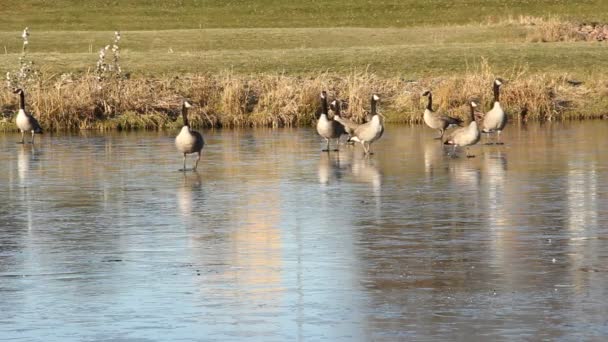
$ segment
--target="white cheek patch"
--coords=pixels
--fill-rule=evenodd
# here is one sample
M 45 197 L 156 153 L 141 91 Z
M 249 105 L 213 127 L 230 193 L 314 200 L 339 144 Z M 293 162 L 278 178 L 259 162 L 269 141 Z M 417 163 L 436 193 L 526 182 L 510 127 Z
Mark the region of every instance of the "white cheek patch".
M 380 98 L 376 95 L 373 96 L 374 100 L 378 101 Z
M 495 80 L 495 83 L 499 86 L 503 85 L 502 84 L 502 82 L 498 80 Z

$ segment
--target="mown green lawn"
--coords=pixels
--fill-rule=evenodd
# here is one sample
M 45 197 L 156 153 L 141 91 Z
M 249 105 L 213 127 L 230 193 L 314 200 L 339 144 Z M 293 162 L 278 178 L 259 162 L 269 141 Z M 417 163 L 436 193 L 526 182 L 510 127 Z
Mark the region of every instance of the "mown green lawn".
M 1 0 L 0 5 L 2 16 L 0 31 L 19 31 L 25 24 L 38 31 L 59 30 L 149 30 L 215 28 L 249 28 L 340 27 L 407 27 L 424 25 L 439 26 L 451 24 L 476 23 L 492 18 L 504 18 L 508 16 L 529 15 L 540 16 L 555 15 L 582 20 L 608 21 L 608 1 L 602 0 L 368 0 L 315 0 L 299 1 L 277 0 L 58 0 L 31 0 L 11 1 Z
M 114 29 L 122 30 L 121 61 L 123 69 L 135 77 L 140 76 L 202 72 L 218 72 L 228 69 L 238 73 L 261 73 L 314 74 L 327 71 L 341 73 L 365 69 L 383 75 L 413 78 L 424 76 L 446 76 L 475 68 L 482 58 L 486 58 L 497 73 L 525 67 L 531 72 L 569 73 L 576 77 L 586 78 L 608 65 L 607 43 L 527 43 L 526 32 L 534 28 L 513 24 L 487 24 L 510 16 L 525 15 L 556 15 L 577 20 L 608 20 L 608 1 L 592 0 L 573 1 L 551 0 L 481 0 L 301 1 L 297 2 L 272 0 L 250 1 L 237 0 L 229 1 L 192 0 L 174 1 L 70 1 L 66 0 L 48 1 L 38 0 L 0 1 L 3 16 L 0 22 L 0 73 L 17 69 L 22 46 L 21 31 L 27 25 L 31 31 L 29 49 L 30 57 L 40 69 L 51 75 L 64 72 L 82 73 L 94 68 L 100 48 L 112 41 Z

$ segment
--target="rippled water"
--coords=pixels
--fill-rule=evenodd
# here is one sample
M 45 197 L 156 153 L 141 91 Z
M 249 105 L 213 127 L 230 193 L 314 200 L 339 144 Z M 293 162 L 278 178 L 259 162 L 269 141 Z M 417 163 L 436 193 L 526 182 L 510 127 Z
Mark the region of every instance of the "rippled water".
M 608 121 L 507 127 L 504 146 L 477 146 L 471 150 L 477 158 L 447 158 L 431 130 L 421 126 L 389 126 L 371 158 L 364 158 L 360 147 L 343 146 L 341 153 L 320 153 L 322 142 L 312 129 L 204 131 L 207 144 L 197 173 L 180 173 L 181 158 L 172 145 L 175 132 L 45 135 L 37 147 L 17 145 L 18 134 L 0 134 L 0 339 L 61 341 L 106 340 L 145 341 L 262 340 L 266 341 L 315 340 L 472 340 L 537 340 L 541 339 L 600 340 L 608 333 L 608 147 Z

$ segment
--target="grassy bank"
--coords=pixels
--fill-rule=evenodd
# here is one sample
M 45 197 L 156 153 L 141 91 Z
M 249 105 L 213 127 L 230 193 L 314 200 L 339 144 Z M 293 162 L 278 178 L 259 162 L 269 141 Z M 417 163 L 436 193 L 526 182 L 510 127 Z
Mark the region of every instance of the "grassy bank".
M 181 97 L 189 97 L 198 104 L 193 122 L 198 126 L 307 125 L 314 121 L 318 92 L 324 88 L 349 102 L 349 115 L 360 121 L 364 119 L 369 93 L 378 91 L 383 97 L 382 107 L 391 122 L 418 122 L 423 105 L 418 95 L 426 88 L 434 89 L 441 109 L 461 113 L 468 98 L 475 97 L 487 102 L 490 92 L 488 84 L 497 75 L 511 80 L 505 90 L 504 100 L 514 120 L 525 109 L 531 119 L 567 119 L 599 117 L 605 114 L 608 79 L 597 70 L 608 70 L 607 43 L 581 39 L 574 30 L 580 22 L 589 20 L 608 21 L 608 2 L 599 0 L 571 1 L 554 0 L 390 1 L 312 1 L 300 3 L 272 0 L 222 2 L 203 0 L 156 1 L 131 0 L 122 2 L 59 0 L 55 2 L 26 0 L 15 3 L 0 0 L 6 18 L 0 24 L 0 73 L 16 75 L 23 46 L 21 31 L 27 25 L 31 30 L 27 59 L 32 60 L 39 73 L 27 86 L 30 108 L 47 129 L 165 128 L 181 124 L 177 112 Z M 96 80 L 94 71 L 100 48 L 111 43 L 114 29 L 121 30 L 120 65 L 123 71 L 120 79 Z M 16 97 L 7 88 L 0 90 L 1 128 L 15 129 L 10 119 L 16 109 Z M 581 86 L 570 85 L 569 80 L 583 81 Z
M 51 79 L 34 84 L 27 95 L 29 109 L 46 129 L 123 129 L 144 128 L 153 129 L 177 127 L 181 125 L 179 114 L 181 100 L 185 97 L 190 98 L 197 106 L 192 112 L 192 124 L 201 127 L 282 126 L 307 125 L 314 123 L 320 89 L 327 89 L 331 95 L 347 102 L 348 108 L 344 115 L 360 122 L 364 121 L 369 107 L 369 95 L 378 92 L 382 98 L 380 107 L 388 122 L 411 123 L 421 121 L 425 101 L 419 95 L 426 89 L 434 89 L 438 110 L 465 117 L 468 99 L 477 98 L 486 110 L 491 104 L 491 84 L 496 75 L 487 64 L 482 64 L 469 72 L 456 76 L 421 79 L 417 81 L 408 81 L 398 77 L 389 78 L 366 72 L 356 72 L 343 76 L 337 74 L 325 73 L 310 77 L 278 75 L 263 75 L 245 76 L 229 72 L 149 79 L 142 78 L 99 81 L 95 77 L 85 75 L 74 78 Z M 546 74 L 531 74 L 523 68 L 501 76 L 509 80 L 503 91 L 502 100 L 514 123 L 519 120 L 521 113 L 526 112 L 530 120 L 554 120 L 601 117 L 606 114 L 608 83 L 597 81 L 575 86 L 567 82 L 568 78 Z M 6 89 L 0 92 L 4 129 L 15 129 L 11 114 L 17 110 L 17 97 Z
M 232 71 L 241 74 L 268 73 L 282 73 L 307 76 L 327 71 L 334 73 L 348 73 L 354 69 L 371 71 L 381 76 L 413 78 L 462 74 L 486 58 L 498 73 L 508 72 L 515 66 L 526 64 L 533 71 L 543 73 L 568 73 L 578 78 L 589 78 L 596 70 L 608 67 L 608 60 L 605 56 L 608 43 L 563 41 L 551 43 L 539 43 L 529 39 L 542 34 L 540 25 L 525 25 L 518 22 L 505 21 L 497 24 L 481 24 L 444 27 L 380 28 L 223 29 L 149 31 L 122 31 L 121 62 L 124 70 L 135 76 L 143 77 L 191 73 Z M 28 49 L 32 60 L 47 73 L 84 73 L 94 67 L 100 48 L 108 43 L 113 33 L 104 31 L 84 32 L 55 31 L 41 32 L 33 30 Z M 21 32 L 0 32 L 0 39 L 4 44 L 6 54 L 0 54 L 0 72 L 5 73 L 14 69 L 22 49 Z
M 78 0 L 56 0 L 52 1 L 32 0 L 12 1 L 0 0 L 3 17 L 0 23 L 0 31 L 19 31 L 26 25 L 41 31 L 68 30 L 159 30 L 213 28 L 263 28 L 328 27 L 394 27 L 437 26 L 476 23 L 492 18 L 497 20 L 510 16 L 528 15 L 539 16 L 559 15 L 567 19 L 608 21 L 608 2 L 601 0 L 580 0 L 576 1 L 562 0 L 470 0 L 464 1 L 442 0 L 391 0 L 379 1 L 357 0 L 316 0 L 312 1 L 250 0 L 213 1 L 209 0 L 129 0 L 121 1 L 99 0 L 82 1 Z

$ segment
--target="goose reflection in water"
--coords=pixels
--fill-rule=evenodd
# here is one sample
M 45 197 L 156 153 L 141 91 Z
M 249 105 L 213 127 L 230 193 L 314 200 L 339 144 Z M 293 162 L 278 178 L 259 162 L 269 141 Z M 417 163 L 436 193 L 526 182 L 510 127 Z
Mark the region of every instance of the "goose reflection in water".
M 193 209 L 193 202 L 196 200 L 195 197 L 198 193 L 202 191 L 202 184 L 201 177 L 199 173 L 195 171 L 195 172 L 188 174 L 184 173 L 182 183 L 177 192 L 178 207 L 182 216 L 185 217 L 190 217 L 192 213 Z
M 35 195 L 30 194 L 31 190 L 28 185 L 31 181 L 29 176 L 33 165 L 37 159 L 37 153 L 33 144 L 29 145 L 20 145 L 20 147 L 17 156 L 17 162 L 19 182 L 21 193 L 25 206 L 25 212 L 27 216 L 27 222 L 28 230 L 31 230 L 33 226 L 32 207 L 32 199 Z
M 340 151 L 339 153 L 333 154 L 328 154 L 326 153 L 321 155 L 319 160 L 318 167 L 318 176 L 320 184 L 328 184 L 334 181 L 338 181 L 342 178 L 344 169 L 347 169 L 350 164 L 350 159 L 352 156 L 352 151 Z
M 460 191 L 469 190 L 478 190 L 480 185 L 481 177 L 481 172 L 479 168 L 469 160 L 461 159 L 456 159 L 449 165 L 450 177 L 452 181 L 453 185 L 459 188 Z
M 27 179 L 28 172 L 29 172 L 31 167 L 31 163 L 36 160 L 36 151 L 34 145 L 21 145 L 18 152 L 18 158 L 17 162 L 19 179 L 22 185 Z
M 373 191 L 375 195 L 379 195 L 381 189 L 382 181 L 382 175 L 378 168 L 375 164 L 375 160 L 367 157 L 362 156 L 357 158 L 353 158 L 352 165 L 351 169 L 355 180 L 366 183 L 371 184 Z
M 423 142 L 423 153 L 425 173 L 431 177 L 432 177 L 435 170 L 440 166 L 445 164 L 443 161 L 446 156 L 444 150 L 441 140 L 429 140 L 425 139 Z

